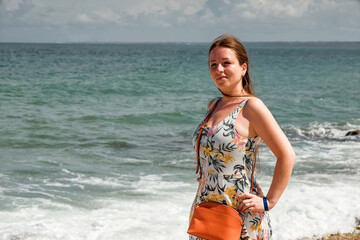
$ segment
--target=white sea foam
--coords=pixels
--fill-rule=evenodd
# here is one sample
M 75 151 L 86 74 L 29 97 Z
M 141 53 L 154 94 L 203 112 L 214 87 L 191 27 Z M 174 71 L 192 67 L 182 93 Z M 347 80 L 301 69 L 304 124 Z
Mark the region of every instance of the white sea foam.
M 46 187 L 55 187 L 49 192 L 40 182 L 29 184 L 18 184 L 17 192 L 34 194 L 39 197 L 33 198 L 12 197 L 13 205 L 15 210 L 0 211 L 0 239 L 101 239 L 175 239 L 187 239 L 186 232 L 189 212 L 196 189 L 197 182 L 183 181 L 174 181 L 174 173 L 150 174 L 140 170 L 135 177 L 133 173 L 111 176 L 95 177 L 63 169 L 61 178 L 42 181 Z M 360 175 L 353 172 L 349 174 L 337 174 L 332 170 L 326 170 L 340 164 L 346 169 L 354 169 L 359 172 L 357 150 L 360 142 L 330 142 L 324 143 L 313 141 L 302 141 L 301 145 L 294 144 L 298 156 L 295 167 L 295 172 L 285 192 L 275 208 L 271 210 L 271 216 L 274 240 L 294 240 L 307 236 L 320 236 L 326 233 L 352 231 L 355 217 L 360 217 L 360 190 L 357 185 Z M 89 186 L 96 186 L 97 189 L 108 188 L 120 189 L 116 196 L 108 195 L 103 197 L 95 196 L 90 199 L 88 197 L 80 198 L 88 201 L 73 207 L 74 199 L 66 198 L 56 187 L 67 188 L 69 184 L 73 186 L 78 185 L 85 189 Z M 264 172 L 258 177 L 264 191 L 268 190 L 271 179 L 266 170 L 273 169 L 275 158 L 269 150 L 263 150 L 260 157 Z M 127 191 L 120 193 L 125 185 Z M 304 173 L 298 171 L 303 168 Z M 0 191 L 1 197 L 5 194 Z M 87 208 L 83 206 L 92 206 Z
M 187 239 L 186 231 L 188 223 L 188 214 L 196 189 L 196 184 L 169 182 L 163 181 L 162 177 L 157 175 L 144 175 L 138 183 L 133 185 L 135 191 L 143 193 L 143 197 L 129 198 L 97 198 L 92 200 L 93 205 L 97 206 L 96 209 L 84 209 L 61 205 L 49 207 L 56 204 L 50 200 L 45 200 L 40 204 L 21 207 L 16 211 L 0 211 L 0 239 L 96 239 L 175 239 Z M 360 190 L 353 181 L 356 176 L 347 178 L 344 182 L 337 182 L 335 178 L 331 183 L 320 182 L 311 184 L 296 177 L 292 179 L 287 189 L 275 208 L 271 210 L 271 216 L 274 240 L 283 239 L 293 240 L 306 236 L 319 236 L 331 232 L 344 232 L 351 231 L 354 225 L 354 217 L 359 217 L 360 209 Z M 266 183 L 270 183 L 270 177 L 265 176 L 260 181 Z M 263 184 L 264 192 L 268 189 L 269 185 Z M 152 189 L 152 195 L 148 194 Z
M 324 185 L 314 184 L 314 186 L 295 183 L 291 183 L 276 207 L 271 212 L 271 216 L 274 233 L 274 239 L 297 239 L 306 236 L 310 237 L 314 235 L 320 236 L 326 233 L 347 232 L 351 232 L 355 224 L 354 217 L 360 217 L 360 204 L 356 204 L 360 201 L 360 190 L 355 183 L 351 184 L 336 184 L 335 180 L 332 184 Z
M 87 185 L 106 187 L 120 187 L 124 186 L 124 181 L 121 179 L 125 177 L 124 176 L 118 177 L 120 178 L 108 177 L 99 177 L 87 176 L 84 174 L 79 173 L 75 173 L 65 169 L 62 169 L 62 171 L 70 175 L 72 177 L 66 177 L 60 180 L 68 182 L 74 186 L 77 186 L 84 190 L 86 184 Z M 62 185 L 62 183 L 49 183 L 48 186 L 49 184 L 58 185 Z M 63 185 L 66 186 L 66 184 Z
M 59 182 L 55 182 L 50 180 L 44 180 L 44 184 L 47 186 L 52 187 L 69 187 L 73 186 L 71 184 L 67 184 Z
M 109 178 L 90 177 L 80 177 L 76 178 L 68 179 L 68 181 L 78 184 L 82 186 L 87 185 L 92 185 L 104 187 L 119 187 L 124 186 L 124 183 L 120 182 L 119 179 L 113 178 L 107 177 Z
M 67 169 L 61 169 L 62 172 L 72 175 L 78 176 L 79 174 L 80 173 L 75 173 Z
M 128 158 L 121 158 L 121 161 L 124 163 L 133 163 L 131 164 L 138 163 L 151 163 L 151 160 L 146 159 L 142 159 Z
M 188 211 L 190 204 L 187 194 L 182 194 L 181 191 L 171 197 L 160 194 L 158 199 L 147 199 L 145 195 L 143 199 L 137 200 L 105 199 L 99 199 L 93 200 L 102 204 L 102 208 L 91 210 L 84 210 L 74 208 L 70 209 L 56 210 L 47 208 L 33 207 L 22 208 L 15 212 L 0 212 L 0 218 L 5 220 L 0 222 L 0 239 L 110 239 L 184 239 L 186 230 Z
M 133 189 L 137 192 L 153 194 L 160 193 L 158 192 L 173 194 L 173 192 L 177 192 L 180 189 L 191 186 L 190 185 L 190 184 L 182 182 L 163 181 L 161 176 L 155 175 L 144 175 L 146 176 L 141 176 L 139 181 L 134 183 L 131 183 Z

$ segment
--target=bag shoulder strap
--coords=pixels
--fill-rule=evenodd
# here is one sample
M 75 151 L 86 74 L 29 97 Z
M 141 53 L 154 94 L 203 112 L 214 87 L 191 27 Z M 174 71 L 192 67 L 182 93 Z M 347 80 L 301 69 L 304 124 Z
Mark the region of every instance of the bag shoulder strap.
M 199 154 L 200 149 L 200 145 L 201 135 L 206 124 L 210 117 L 212 113 L 215 109 L 219 101 L 217 100 L 212 106 L 209 112 L 203 122 L 199 130 L 197 138 L 197 145 L 196 143 L 197 149 L 196 148 L 197 158 L 197 162 L 196 175 L 199 171 L 200 168 L 200 179 L 202 175 L 202 169 L 200 165 L 200 152 Z

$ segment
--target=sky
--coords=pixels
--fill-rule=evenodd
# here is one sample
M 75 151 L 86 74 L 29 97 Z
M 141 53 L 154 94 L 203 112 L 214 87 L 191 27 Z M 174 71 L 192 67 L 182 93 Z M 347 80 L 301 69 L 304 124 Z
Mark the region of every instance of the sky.
M 0 42 L 156 42 L 210 42 L 220 34 L 229 33 L 235 35 L 243 41 L 360 41 L 360 0 L 100 0 L 0 0 Z

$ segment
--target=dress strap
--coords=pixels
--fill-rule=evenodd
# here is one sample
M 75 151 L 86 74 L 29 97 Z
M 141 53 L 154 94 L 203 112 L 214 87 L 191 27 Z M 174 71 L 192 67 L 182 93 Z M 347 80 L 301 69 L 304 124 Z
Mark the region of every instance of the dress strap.
M 240 105 L 230 114 L 230 119 L 232 124 L 235 124 L 236 118 L 237 120 L 238 115 L 247 102 L 250 98 L 245 99 L 242 103 L 241 101 Z

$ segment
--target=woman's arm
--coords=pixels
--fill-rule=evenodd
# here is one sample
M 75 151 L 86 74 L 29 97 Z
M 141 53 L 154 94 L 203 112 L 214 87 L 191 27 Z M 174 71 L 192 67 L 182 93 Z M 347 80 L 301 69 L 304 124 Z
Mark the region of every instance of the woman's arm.
M 260 136 L 276 157 L 277 159 L 271 185 L 267 195 L 269 209 L 271 209 L 275 206 L 287 185 L 292 172 L 295 159 L 295 153 L 290 143 L 271 113 L 262 101 L 257 98 L 250 98 L 243 110 L 244 117 L 248 119 L 250 126 L 258 136 Z M 254 195 L 246 193 L 239 195 L 239 199 L 245 199 L 240 205 L 238 209 L 243 212 L 254 211 L 264 211 L 264 208 L 262 198 Z

